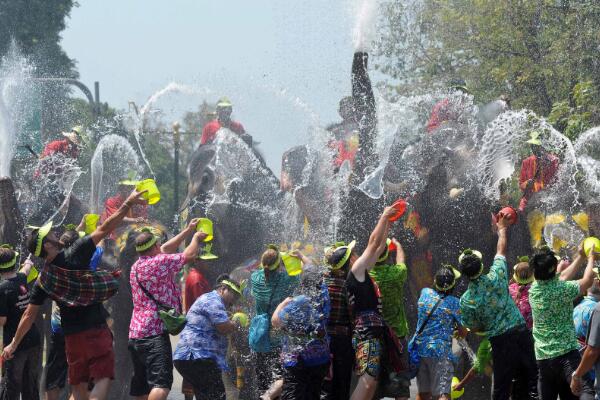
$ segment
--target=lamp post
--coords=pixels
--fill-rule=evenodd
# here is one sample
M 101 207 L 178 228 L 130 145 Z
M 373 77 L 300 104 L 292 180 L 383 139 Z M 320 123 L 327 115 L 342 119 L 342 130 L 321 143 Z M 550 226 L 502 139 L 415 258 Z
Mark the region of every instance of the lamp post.
M 173 210 L 173 214 L 176 215 L 179 210 L 179 192 L 178 194 L 179 186 L 179 160 L 180 138 L 180 127 L 181 127 L 179 122 L 174 122 L 172 126 L 173 132 L 174 156 L 174 172 L 173 170 L 174 178 L 174 195 Z

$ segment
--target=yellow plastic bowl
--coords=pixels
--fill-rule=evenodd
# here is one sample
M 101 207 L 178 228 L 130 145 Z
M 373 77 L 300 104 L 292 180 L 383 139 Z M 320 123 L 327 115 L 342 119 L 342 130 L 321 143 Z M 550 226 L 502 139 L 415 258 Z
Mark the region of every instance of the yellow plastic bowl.
M 233 313 L 232 320 L 236 321 L 235 320 L 239 321 L 241 327 L 244 328 L 248 327 L 249 325 L 249 319 L 248 315 L 242 312 L 238 312 L 234 314 Z
M 97 214 L 86 214 L 84 218 L 85 226 L 85 234 L 88 235 L 95 231 L 97 227 L 98 222 L 100 218 L 101 217 Z
M 464 388 L 463 388 L 459 391 L 452 390 L 451 393 L 451 398 L 453 399 L 457 399 L 461 397 L 464 393 Z M 453 377 L 452 380 L 452 387 L 460 382 L 458 378 L 457 377 Z
M 281 256 L 283 262 L 287 272 L 289 276 L 294 276 L 298 275 L 302 273 L 302 261 L 298 258 L 291 255 L 287 253 L 282 253 Z
M 210 219 L 206 218 L 199 218 L 199 220 L 196 226 L 196 230 L 199 232 L 202 232 L 207 234 L 207 236 L 204 240 L 204 242 L 209 242 L 214 238 L 213 233 L 214 235 L 213 228 L 213 223 Z
M 136 191 L 141 191 L 148 190 L 143 196 L 144 199 L 147 200 L 148 204 L 151 205 L 158 203 L 160 200 L 160 193 L 158 188 L 154 179 L 146 179 L 139 182 L 136 186 Z
M 584 240 L 583 244 L 585 256 L 588 257 L 591 250 L 593 246 L 594 247 L 596 253 L 600 253 L 600 239 L 599 239 L 595 237 L 589 237 Z

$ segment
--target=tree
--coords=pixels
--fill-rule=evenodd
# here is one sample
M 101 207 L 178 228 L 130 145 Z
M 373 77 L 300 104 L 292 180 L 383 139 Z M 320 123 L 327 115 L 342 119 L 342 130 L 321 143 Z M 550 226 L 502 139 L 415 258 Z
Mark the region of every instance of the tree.
M 428 89 L 445 87 L 452 78 L 463 77 L 478 100 L 488 101 L 507 93 L 516 108 L 528 108 L 542 115 L 549 115 L 554 103 L 567 100 L 571 107 L 575 106 L 571 93 L 579 82 L 590 82 L 597 94 L 600 87 L 600 59 L 597 55 L 600 38 L 597 28 L 600 24 L 600 4 L 587 0 L 574 1 L 562 0 L 510 0 L 499 2 L 480 0 L 425 0 L 404 2 L 392 1 L 385 3 L 381 28 L 382 40 L 378 47 L 377 67 L 395 81 L 387 86 L 393 92 L 402 93 L 408 89 L 421 88 Z

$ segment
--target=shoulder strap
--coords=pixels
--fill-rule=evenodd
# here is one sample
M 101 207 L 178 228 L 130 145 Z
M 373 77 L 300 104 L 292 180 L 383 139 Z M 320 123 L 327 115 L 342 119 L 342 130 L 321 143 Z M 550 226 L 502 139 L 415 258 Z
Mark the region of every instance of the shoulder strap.
M 171 307 L 168 307 L 156 300 L 154 296 L 139 282 L 138 275 L 136 271 L 135 275 L 135 279 L 137 284 L 145 295 L 152 301 L 156 304 L 157 308 L 162 309 L 167 309 Z
M 430 318 L 441 303 L 445 298 L 445 296 L 441 296 L 439 300 L 436 303 L 419 328 L 415 335 L 415 337 L 421 334 L 425 328 Z

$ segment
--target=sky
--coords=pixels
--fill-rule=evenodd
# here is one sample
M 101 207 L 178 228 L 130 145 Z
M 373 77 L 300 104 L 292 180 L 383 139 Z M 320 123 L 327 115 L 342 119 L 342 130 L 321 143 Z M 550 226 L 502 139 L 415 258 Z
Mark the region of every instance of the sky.
M 202 100 L 213 102 L 225 94 L 234 102 L 234 118 L 240 121 L 260 145 L 270 167 L 279 172 L 282 152 L 291 147 L 308 141 L 309 126 L 324 126 L 338 119 L 337 106 L 340 98 L 350 93 L 350 71 L 353 51 L 352 36 L 356 0 L 110 0 L 81 0 L 79 7 L 73 9 L 63 36 L 62 45 L 68 55 L 76 60 L 82 82 L 92 89 L 94 81 L 100 81 L 100 99 L 118 109 L 127 109 L 129 100 L 141 106 L 154 94 L 173 82 L 185 85 L 180 92 L 166 94 L 157 100 L 153 107 L 162 109 L 166 120 L 179 120 L 184 111 L 193 111 Z

